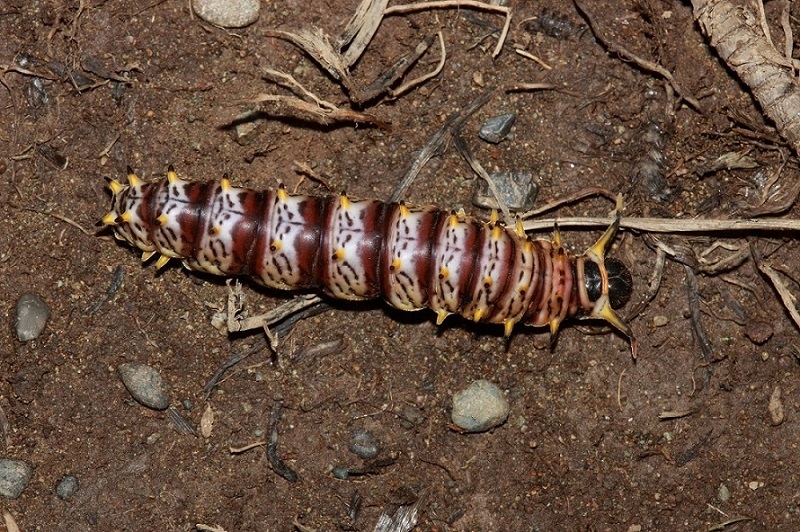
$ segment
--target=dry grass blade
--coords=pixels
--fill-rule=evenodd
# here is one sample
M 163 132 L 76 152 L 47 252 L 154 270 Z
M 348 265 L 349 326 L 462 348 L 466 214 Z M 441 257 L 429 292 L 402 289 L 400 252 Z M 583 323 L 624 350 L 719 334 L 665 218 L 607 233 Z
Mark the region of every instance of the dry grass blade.
M 388 0 L 363 0 L 335 44 L 340 52 L 347 46 L 347 50 L 341 58 L 348 69 L 357 62 L 372 39 L 382 21 L 385 8 L 388 4 Z

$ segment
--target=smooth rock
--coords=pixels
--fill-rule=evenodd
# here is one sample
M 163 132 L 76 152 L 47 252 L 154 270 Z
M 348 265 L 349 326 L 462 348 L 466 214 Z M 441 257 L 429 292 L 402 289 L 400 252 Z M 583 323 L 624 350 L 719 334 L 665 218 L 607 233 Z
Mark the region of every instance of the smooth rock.
M 49 307 L 41 297 L 33 293 L 25 293 L 18 299 L 16 307 L 16 333 L 19 340 L 24 342 L 32 340 L 38 337 L 43 331 L 49 318 L 51 311 Z
M 10 459 L 0 459 L 0 496 L 11 499 L 15 499 L 19 497 L 27 485 L 32 475 L 32 471 L 29 465 L 22 460 Z
M 138 363 L 125 363 L 119 366 L 118 371 L 123 383 L 135 400 L 147 407 L 157 410 L 164 410 L 168 408 L 169 404 L 168 388 L 160 374 L 156 369 L 149 365 Z
M 453 398 L 453 407 L 451 416 L 452 422 L 466 432 L 484 432 L 505 422 L 509 413 L 509 405 L 502 391 L 494 384 L 485 380 L 476 380 L 469 387 L 455 394 Z
M 380 448 L 380 444 L 374 435 L 368 430 L 361 428 L 357 428 L 352 431 L 351 438 L 348 448 L 354 454 L 363 459 L 371 459 L 378 455 Z
M 56 493 L 59 498 L 63 500 L 66 500 L 72 497 L 79 489 L 79 482 L 76 476 L 68 475 L 62 478 L 58 483 L 56 487 Z
M 228 28 L 240 28 L 252 24 L 258 19 L 260 10 L 260 0 L 193 0 L 192 5 L 193 11 L 202 19 L 217 26 Z

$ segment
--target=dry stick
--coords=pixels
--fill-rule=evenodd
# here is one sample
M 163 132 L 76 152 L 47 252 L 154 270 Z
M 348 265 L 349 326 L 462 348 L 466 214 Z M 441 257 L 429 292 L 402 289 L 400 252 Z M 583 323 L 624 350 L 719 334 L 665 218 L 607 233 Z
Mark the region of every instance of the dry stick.
M 413 162 L 389 199 L 389 202 L 396 202 L 401 199 L 422 169 L 432 157 L 444 149 L 453 134 L 466 120 L 470 116 L 489 101 L 494 89 L 488 89 L 464 108 L 450 116 L 431 138 Z
M 338 121 L 372 124 L 382 129 L 390 129 L 390 124 L 371 114 L 341 108 L 325 109 L 316 104 L 288 96 L 267 94 L 260 94 L 252 99 L 235 102 L 233 104 L 256 104 L 269 103 L 274 105 L 274 114 L 280 114 L 285 112 L 282 107 L 293 109 L 296 113 L 289 115 L 298 118 L 306 118 L 326 125 Z
M 620 227 L 639 231 L 655 233 L 703 233 L 756 231 L 761 232 L 775 231 L 782 232 L 800 231 L 800 220 L 794 219 L 775 219 L 755 220 L 751 219 L 729 220 L 689 219 L 636 218 L 622 217 Z M 523 228 L 527 231 L 540 231 L 553 228 L 556 223 L 561 228 L 600 228 L 607 227 L 613 222 L 613 218 L 593 217 L 571 217 L 567 218 L 555 218 L 523 222 Z
M 538 64 L 543 68 L 547 70 L 552 70 L 552 67 L 536 56 L 522 49 L 516 48 L 513 50 L 519 55 L 532 60 Z
M 489 11 L 505 15 L 506 20 L 497 44 L 492 54 L 492 57 L 497 57 L 502 49 L 509 30 L 512 16 L 510 8 L 502 6 L 497 6 L 473 0 L 442 0 L 438 1 L 422 2 L 388 7 L 384 12 L 384 16 L 409 13 L 425 10 L 435 9 L 466 8 L 471 8 Z
M 751 90 L 764 112 L 775 124 L 779 133 L 790 145 L 796 154 L 800 154 L 800 93 L 791 72 L 792 63 L 774 48 L 763 31 L 756 15 L 745 5 L 738 5 L 726 0 L 691 0 L 695 15 L 704 33 L 721 58 Z
M 658 64 L 647 60 L 635 54 L 623 47 L 607 39 L 601 31 L 596 21 L 591 13 L 578 0 L 574 0 L 575 5 L 579 11 L 586 19 L 594 35 L 609 51 L 618 55 L 625 59 L 634 63 L 641 68 L 659 75 L 665 79 L 672 87 L 679 96 L 691 106 L 695 110 L 702 113 L 701 107 L 698 101 L 682 88 L 674 78 L 670 71 Z

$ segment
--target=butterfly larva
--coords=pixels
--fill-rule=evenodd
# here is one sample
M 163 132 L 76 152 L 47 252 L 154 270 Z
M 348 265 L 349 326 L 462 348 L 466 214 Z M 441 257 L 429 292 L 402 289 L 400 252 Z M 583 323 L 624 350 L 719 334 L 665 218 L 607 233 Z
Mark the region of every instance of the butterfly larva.
M 632 331 L 612 310 L 625 304 L 631 295 L 632 276 L 621 262 L 604 256 L 619 224 L 619 216 L 596 243 L 579 256 L 571 256 L 563 246 L 557 229 L 552 240 L 530 240 L 519 223 L 513 230 L 494 220 L 487 223 L 462 215 L 430 208 L 412 209 L 401 203 L 388 203 L 372 200 L 354 201 L 345 196 L 325 197 L 290 195 L 283 187 L 267 191 L 233 187 L 226 177 L 219 182 L 182 181 L 170 166 L 166 178 L 146 183 L 129 170 L 127 186 L 111 179 L 112 209 L 101 222 L 113 227 L 116 237 L 143 250 L 143 261 L 159 253 L 158 269 L 172 258 L 182 259 L 185 268 L 221 275 L 246 276 L 267 287 L 290 290 L 317 288 L 340 299 L 364 299 L 381 297 L 393 307 L 404 310 L 433 309 L 440 324 L 449 314 L 458 314 L 472 321 L 503 324 L 508 336 L 516 323 L 538 326 L 548 325 L 554 336 L 564 318 L 583 316 L 604 319 L 633 341 Z

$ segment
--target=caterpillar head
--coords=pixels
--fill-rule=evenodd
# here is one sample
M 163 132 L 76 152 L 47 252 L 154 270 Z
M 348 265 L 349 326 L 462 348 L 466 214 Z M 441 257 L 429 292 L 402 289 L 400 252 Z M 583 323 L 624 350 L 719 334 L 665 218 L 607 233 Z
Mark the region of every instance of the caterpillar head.
M 623 263 L 617 259 L 604 257 L 619 225 L 620 221 L 621 197 L 619 197 L 614 221 L 596 243 L 585 251 L 578 261 L 579 267 L 579 278 L 584 284 L 579 288 L 581 293 L 581 305 L 589 317 L 603 319 L 629 339 L 632 355 L 636 357 L 636 342 L 631 328 L 616 314 L 615 310 L 625 305 L 631 297 L 633 284 L 632 276 Z
M 632 293 L 633 281 L 630 272 L 622 262 L 613 258 L 605 258 L 603 265 L 606 271 L 608 299 L 612 309 L 618 309 L 624 306 L 629 300 Z M 599 265 L 592 261 L 587 261 L 584 267 L 586 288 L 590 301 L 595 302 L 603 295 L 603 278 Z

